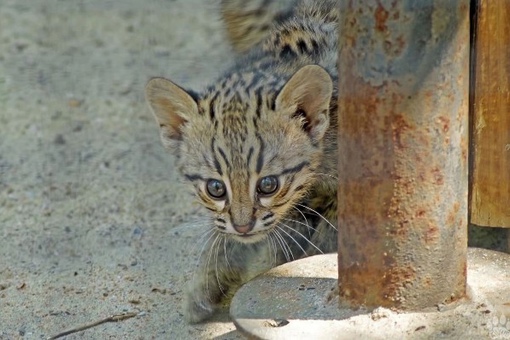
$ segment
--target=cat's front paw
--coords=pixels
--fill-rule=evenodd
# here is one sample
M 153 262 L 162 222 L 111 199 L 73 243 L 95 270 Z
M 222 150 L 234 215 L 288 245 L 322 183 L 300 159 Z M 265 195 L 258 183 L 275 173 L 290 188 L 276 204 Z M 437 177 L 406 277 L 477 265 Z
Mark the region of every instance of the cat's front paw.
M 207 297 L 199 294 L 198 292 L 188 291 L 184 300 L 184 316 L 187 322 L 192 324 L 201 322 L 211 317 L 215 311 L 215 307 Z

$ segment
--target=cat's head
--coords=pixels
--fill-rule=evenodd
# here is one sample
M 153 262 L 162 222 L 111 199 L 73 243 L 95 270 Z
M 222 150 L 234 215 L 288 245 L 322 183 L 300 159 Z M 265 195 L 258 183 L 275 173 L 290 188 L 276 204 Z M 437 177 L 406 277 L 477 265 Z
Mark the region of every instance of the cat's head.
M 300 69 L 285 83 L 276 90 L 270 90 L 262 84 L 257 85 L 256 75 L 232 75 L 224 81 L 223 85 L 202 95 L 186 91 L 170 81 L 160 78 L 151 79 L 146 88 L 146 98 L 159 125 L 162 143 L 177 156 L 179 169 L 193 187 L 200 203 L 213 213 L 214 228 L 242 242 L 251 243 L 261 240 L 286 217 L 314 183 L 314 173 L 320 164 L 322 155 L 322 140 L 329 126 L 329 109 L 332 92 L 332 80 L 325 70 L 314 64 Z

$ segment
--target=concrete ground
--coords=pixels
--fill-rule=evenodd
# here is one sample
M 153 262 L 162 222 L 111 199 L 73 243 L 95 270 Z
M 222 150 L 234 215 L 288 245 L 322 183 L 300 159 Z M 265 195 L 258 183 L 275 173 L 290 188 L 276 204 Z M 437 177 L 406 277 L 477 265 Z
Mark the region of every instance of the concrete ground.
M 1 0 L 0 5 L 0 339 L 44 339 L 67 329 L 97 321 L 112 315 L 133 312 L 139 316 L 115 323 L 106 323 L 67 337 L 73 339 L 240 339 L 225 313 L 209 324 L 189 326 L 183 322 L 181 305 L 184 277 L 193 270 L 199 250 L 195 245 L 201 231 L 191 222 L 199 218 L 197 211 L 174 169 L 172 157 L 165 152 L 159 142 L 157 127 L 143 100 L 143 85 L 152 76 L 164 76 L 189 87 L 203 86 L 230 62 L 232 56 L 216 14 L 214 4 L 205 0 L 130 0 L 116 1 L 94 0 Z
M 467 259 L 467 297 L 456 302 L 446 304 L 429 301 L 431 306 L 421 311 L 411 311 L 403 312 L 381 307 L 371 311 L 363 307 L 356 309 L 347 308 L 339 302 L 337 283 L 338 274 L 336 254 L 313 256 L 279 266 L 245 284 L 232 299 L 231 315 L 241 332 L 257 339 L 285 340 L 290 339 L 313 339 L 346 340 L 358 339 L 383 340 L 391 339 L 420 340 L 462 339 L 469 340 L 510 339 L 510 254 L 478 248 L 469 248 Z

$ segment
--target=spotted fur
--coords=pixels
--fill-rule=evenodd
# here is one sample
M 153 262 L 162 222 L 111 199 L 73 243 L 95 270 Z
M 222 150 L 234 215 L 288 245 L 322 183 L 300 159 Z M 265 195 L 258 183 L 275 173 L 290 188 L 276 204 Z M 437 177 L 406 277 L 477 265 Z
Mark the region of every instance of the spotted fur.
M 189 289 L 185 306 L 185 314 L 189 322 L 199 322 L 211 316 L 216 306 L 241 283 L 281 263 L 306 256 L 336 250 L 336 129 L 337 125 L 336 110 L 336 16 L 335 1 L 303 1 L 292 7 L 297 1 L 289 0 L 279 3 L 279 12 L 270 12 L 277 3 L 264 0 L 222 0 L 224 18 L 234 44 L 240 51 L 247 50 L 233 67 L 201 93 L 185 90 L 167 79 L 153 78 L 146 87 L 146 97 L 160 127 L 161 140 L 176 156 L 179 169 L 194 191 L 198 200 L 210 213 L 211 219 L 208 228 L 204 229 L 204 249 L 200 267 Z M 239 42 L 240 35 L 250 37 Z

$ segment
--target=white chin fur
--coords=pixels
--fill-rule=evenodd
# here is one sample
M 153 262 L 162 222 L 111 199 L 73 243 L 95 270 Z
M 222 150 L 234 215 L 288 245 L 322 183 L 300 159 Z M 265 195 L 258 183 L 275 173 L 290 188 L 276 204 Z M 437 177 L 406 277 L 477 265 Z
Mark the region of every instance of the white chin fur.
M 245 237 L 233 234 L 231 237 L 238 242 L 246 244 L 251 244 L 256 243 L 261 241 L 267 237 L 267 234 L 262 232 L 260 233 L 254 234 L 247 237 L 245 235 Z

